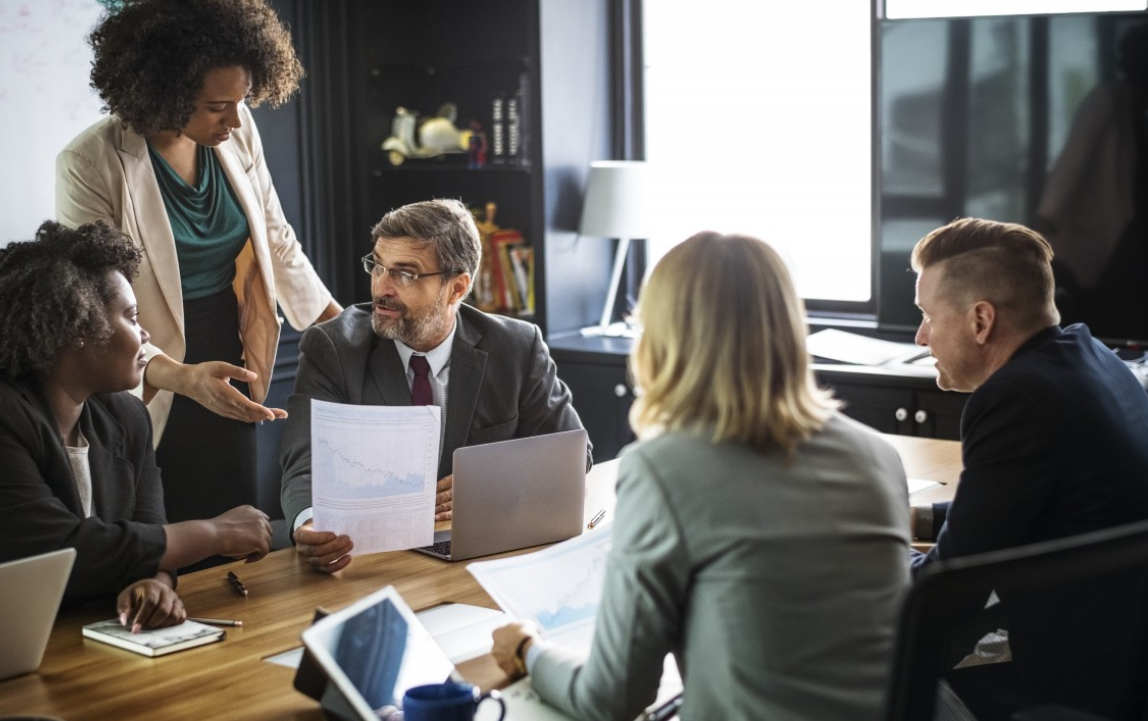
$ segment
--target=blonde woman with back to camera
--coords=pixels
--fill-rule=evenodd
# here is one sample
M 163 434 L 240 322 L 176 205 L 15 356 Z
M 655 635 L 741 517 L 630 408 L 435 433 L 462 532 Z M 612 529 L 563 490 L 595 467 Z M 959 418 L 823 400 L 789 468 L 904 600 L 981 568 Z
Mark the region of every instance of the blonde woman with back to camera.
M 631 372 L 642 391 L 630 414 L 640 441 L 624 450 L 619 470 L 613 544 L 589 658 L 544 642 L 529 625 L 514 623 L 495 631 L 494 655 L 503 669 L 516 676 L 526 668 L 539 695 L 567 713 L 582 719 L 631 719 L 654 700 L 666 654 L 674 653 L 684 681 L 683 719 L 806 719 L 854 721 L 881 717 L 897 605 L 908 580 L 908 506 L 905 474 L 897 453 L 875 433 L 837 413 L 837 403 L 815 385 L 804 343 L 806 328 L 803 308 L 780 256 L 767 244 L 751 237 L 703 232 L 672 249 L 656 267 L 641 295 L 639 312 L 644 331 L 630 356 Z

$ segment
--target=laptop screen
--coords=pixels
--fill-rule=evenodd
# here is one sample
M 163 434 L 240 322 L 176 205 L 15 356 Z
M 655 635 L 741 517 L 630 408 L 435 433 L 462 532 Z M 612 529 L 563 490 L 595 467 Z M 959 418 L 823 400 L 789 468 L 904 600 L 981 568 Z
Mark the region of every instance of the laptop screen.
M 388 586 L 341 611 L 326 617 L 303 633 L 303 641 L 349 703 L 363 719 L 376 719 L 390 711 L 399 708 L 405 691 L 413 686 L 445 682 L 455 667 L 393 588 Z

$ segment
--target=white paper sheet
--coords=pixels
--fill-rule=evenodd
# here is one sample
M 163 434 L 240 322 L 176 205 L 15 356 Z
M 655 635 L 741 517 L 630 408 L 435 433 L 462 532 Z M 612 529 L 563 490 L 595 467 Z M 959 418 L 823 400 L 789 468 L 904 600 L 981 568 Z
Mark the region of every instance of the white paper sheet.
M 611 547 L 611 524 L 605 524 L 571 539 L 535 553 L 497 560 L 472 563 L 466 568 L 502 608 L 519 619 L 534 621 L 546 639 L 579 649 L 588 651 L 592 641 L 595 618 L 602 594 L 607 556 Z
M 911 495 L 921 491 L 936 487 L 940 485 L 938 482 L 925 479 L 913 478 L 908 478 L 907 481 L 909 494 Z
M 928 352 L 912 343 L 887 341 L 831 328 L 815 332 L 807 336 L 806 341 L 807 351 L 814 356 L 845 363 L 868 365 L 882 365 L 893 361 L 906 362 L 922 355 L 928 356 Z
M 440 410 L 437 406 L 359 406 L 313 400 L 311 409 L 313 522 L 315 529 L 349 535 L 354 544 L 354 555 L 413 548 L 433 544 L 434 505 L 439 450 Z
M 417 613 L 417 617 L 452 662 L 458 663 L 490 652 L 493 643 L 492 632 L 509 621 L 505 612 L 467 604 L 445 603 Z

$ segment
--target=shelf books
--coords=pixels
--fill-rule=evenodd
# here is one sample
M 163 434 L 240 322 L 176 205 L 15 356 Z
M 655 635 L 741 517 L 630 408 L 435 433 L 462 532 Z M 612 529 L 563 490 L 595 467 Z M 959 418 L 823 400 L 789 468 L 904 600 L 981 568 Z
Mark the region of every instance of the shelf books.
M 226 634 L 225 630 L 193 621 L 186 621 L 181 624 L 170 627 L 144 630 L 133 634 L 130 629 L 121 625 L 118 618 L 85 625 L 82 631 L 84 637 L 134 652 L 149 657 L 159 656 L 224 640 Z
M 505 98 L 499 97 L 492 100 L 491 120 L 492 142 L 492 154 L 496 162 L 503 162 L 506 154 L 505 133 L 505 123 L 504 110 Z
M 493 164 L 523 167 L 527 167 L 531 164 L 527 149 L 529 142 L 529 78 L 524 74 L 519 77 L 519 86 L 517 90 L 499 95 L 491 99 L 490 132 L 490 148 Z
M 500 310 L 526 316 L 533 313 L 534 302 L 533 293 L 533 258 L 532 249 L 525 242 L 519 230 L 505 229 L 492 233 L 490 237 L 492 273 L 496 297 Z
M 533 251 L 518 230 L 500 228 L 494 221 L 497 210 L 496 203 L 486 203 L 485 214 L 473 211 L 482 242 L 482 258 L 478 276 L 474 281 L 473 305 L 486 312 L 508 313 L 521 317 L 532 317 L 535 308 Z

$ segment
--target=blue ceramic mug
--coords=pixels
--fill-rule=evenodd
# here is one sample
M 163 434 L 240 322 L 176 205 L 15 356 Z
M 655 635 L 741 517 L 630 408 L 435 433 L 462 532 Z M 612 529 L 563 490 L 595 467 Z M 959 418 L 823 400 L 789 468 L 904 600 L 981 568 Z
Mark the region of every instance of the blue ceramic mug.
M 506 705 L 495 690 L 481 696 L 478 688 L 468 683 L 447 682 L 442 684 L 432 684 L 413 687 L 407 690 L 403 699 L 403 721 L 472 721 L 480 703 L 488 699 L 499 704 L 501 710 L 498 721 L 506 717 Z

